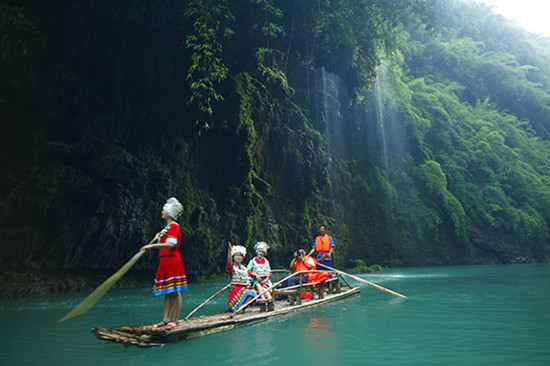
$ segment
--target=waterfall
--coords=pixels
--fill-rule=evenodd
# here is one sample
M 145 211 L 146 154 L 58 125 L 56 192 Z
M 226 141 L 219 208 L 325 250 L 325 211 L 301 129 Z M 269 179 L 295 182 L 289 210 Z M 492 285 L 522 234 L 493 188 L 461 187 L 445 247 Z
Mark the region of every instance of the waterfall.
M 374 90 L 374 101 L 376 113 L 376 123 L 381 154 L 384 182 L 384 197 L 385 201 L 384 205 L 387 211 L 390 228 L 390 236 L 393 242 L 394 222 L 394 213 L 392 195 L 390 190 L 391 184 L 391 179 L 389 158 L 388 145 L 388 136 L 387 125 L 385 115 L 385 100 L 386 96 L 384 95 L 385 87 L 387 86 L 385 69 L 381 65 L 378 69 L 376 74 Z
M 404 160 L 406 153 L 403 125 L 402 121 L 396 110 L 395 105 L 396 98 L 394 94 L 389 74 L 383 63 L 377 67 L 374 90 L 374 104 L 376 111 L 376 115 L 377 131 L 379 140 L 382 164 L 385 177 L 390 181 L 396 179 L 396 175 L 405 169 Z
M 395 242 L 393 235 L 394 219 L 397 201 L 396 197 L 397 187 L 402 188 L 406 184 L 402 178 L 405 157 L 403 124 L 395 108 L 390 77 L 384 65 L 378 68 L 373 89 L 363 94 L 363 102 L 351 103 L 347 93 L 347 87 L 342 79 L 321 67 L 313 71 L 314 88 L 313 101 L 313 125 L 325 138 L 327 159 L 326 174 L 326 185 L 323 189 L 327 202 L 325 215 L 336 223 L 346 214 L 337 210 L 342 206 L 337 203 L 350 198 L 345 176 L 347 172 L 342 170 L 350 166 L 356 166 L 356 173 L 369 172 L 373 178 L 378 177 L 381 213 L 387 224 L 387 241 Z
M 326 149 L 328 157 L 327 166 L 327 192 L 329 196 L 330 206 L 329 205 L 330 212 L 327 212 L 327 216 L 338 218 L 338 214 L 335 203 L 334 164 L 334 154 L 342 153 L 345 145 L 344 141 L 343 118 L 342 101 L 347 101 L 347 95 L 343 80 L 336 75 L 327 72 L 325 68 L 322 67 L 315 70 L 316 94 L 316 120 L 315 124 L 319 131 L 324 132 L 326 143 Z
M 387 142 L 385 117 L 384 110 L 383 95 L 382 97 L 383 89 L 380 72 L 377 72 L 375 80 L 375 94 L 377 126 L 378 128 L 379 138 L 382 155 L 382 159 L 385 179 L 389 181 L 389 163 Z
M 407 194 L 409 188 L 407 180 L 403 178 L 406 173 L 406 150 L 403 125 L 403 122 L 395 107 L 396 98 L 393 92 L 391 80 L 388 72 L 383 63 L 377 69 L 374 88 L 374 93 L 371 97 L 373 106 L 375 110 L 376 126 L 373 130 L 375 131 L 378 137 L 378 146 L 380 150 L 378 155 L 380 159 L 378 163 L 382 171 L 384 190 L 384 206 L 386 211 L 389 228 L 388 236 L 389 246 L 397 257 L 395 230 L 397 205 L 399 201 L 397 195 Z

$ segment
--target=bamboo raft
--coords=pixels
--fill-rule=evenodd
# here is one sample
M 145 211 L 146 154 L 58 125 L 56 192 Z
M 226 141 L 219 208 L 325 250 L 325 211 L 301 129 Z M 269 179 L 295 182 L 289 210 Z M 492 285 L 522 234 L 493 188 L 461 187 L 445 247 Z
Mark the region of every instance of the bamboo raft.
M 333 273 L 333 277 L 327 281 L 303 284 L 283 289 L 274 289 L 272 301 L 260 300 L 252 306 L 248 306 L 245 311 L 238 311 L 234 313 L 227 311 L 189 318 L 179 321 L 177 326 L 170 328 L 155 328 L 151 325 L 139 326 L 124 326 L 117 329 L 110 329 L 95 327 L 91 329 L 97 338 L 112 343 L 119 343 L 125 346 L 156 347 L 204 336 L 274 317 L 336 301 L 359 293 L 359 287 L 353 287 L 342 277 L 344 283 L 340 283 L 340 277 L 337 273 Z M 281 295 L 285 300 L 274 300 Z

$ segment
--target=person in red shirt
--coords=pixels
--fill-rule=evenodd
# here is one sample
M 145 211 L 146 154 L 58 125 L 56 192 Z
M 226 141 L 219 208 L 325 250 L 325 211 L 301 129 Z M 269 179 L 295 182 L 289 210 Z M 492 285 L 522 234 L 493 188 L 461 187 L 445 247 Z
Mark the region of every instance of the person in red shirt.
M 297 272 L 311 270 L 316 270 L 316 262 L 314 258 L 307 255 L 304 249 L 300 248 L 294 253 L 294 257 L 289 266 Z M 300 282 L 300 277 L 303 284 L 308 283 L 308 278 L 307 274 L 301 273 L 303 274 L 293 276 L 283 282 L 282 287 L 289 287 L 298 285 Z
M 161 327 L 173 327 L 177 326 L 182 303 L 180 291 L 188 289 L 185 271 L 180 254 L 179 246 L 181 241 L 181 233 L 179 224 L 175 221 L 183 210 L 183 208 L 178 199 L 171 197 L 162 208 L 161 216 L 166 222 L 166 227 L 160 232 L 156 234 L 155 239 L 159 239 L 157 243 L 146 245 L 141 248 L 143 250 L 154 249 L 158 249 L 160 259 L 154 282 L 153 291 L 155 296 L 165 295 L 163 320 L 153 326 L 154 328 Z

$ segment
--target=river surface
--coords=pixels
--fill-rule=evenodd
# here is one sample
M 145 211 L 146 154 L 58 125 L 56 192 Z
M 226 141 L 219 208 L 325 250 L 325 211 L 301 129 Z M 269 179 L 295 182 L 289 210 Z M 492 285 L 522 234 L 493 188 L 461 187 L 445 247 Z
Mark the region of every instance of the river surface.
M 110 327 L 152 323 L 161 320 L 163 299 L 153 297 L 150 288 L 111 290 L 89 313 L 61 324 L 55 323 L 88 294 L 70 294 L 0 302 L 0 320 L 4 328 L 0 336 L 0 365 L 235 365 L 419 365 L 550 365 L 550 264 L 436 267 L 393 269 L 374 274 L 361 274 L 357 276 L 414 298 L 400 299 L 362 284 L 360 294 L 336 302 L 205 337 L 157 348 L 143 349 L 98 341 L 90 331 L 93 326 Z M 190 291 L 183 293 L 182 318 L 225 284 L 225 280 L 206 283 L 190 283 Z M 204 313 L 225 310 L 225 295 L 221 294 L 199 312 Z

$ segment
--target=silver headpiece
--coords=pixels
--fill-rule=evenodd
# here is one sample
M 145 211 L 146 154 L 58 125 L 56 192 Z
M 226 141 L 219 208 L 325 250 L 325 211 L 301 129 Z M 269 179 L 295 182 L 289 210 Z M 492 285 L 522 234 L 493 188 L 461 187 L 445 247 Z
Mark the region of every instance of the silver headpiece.
M 259 252 L 260 251 L 266 254 L 269 248 L 268 244 L 266 242 L 260 241 L 261 242 L 257 242 L 254 247 L 255 252 Z
M 246 255 L 246 249 L 244 246 L 238 245 L 236 245 L 231 247 L 231 255 L 233 256 L 237 254 L 241 254 L 244 258 Z
M 176 219 L 178 216 L 183 210 L 183 208 L 181 204 L 176 198 L 172 197 L 173 198 L 169 198 L 163 207 L 163 210 L 167 212 L 167 213 L 171 218 Z

